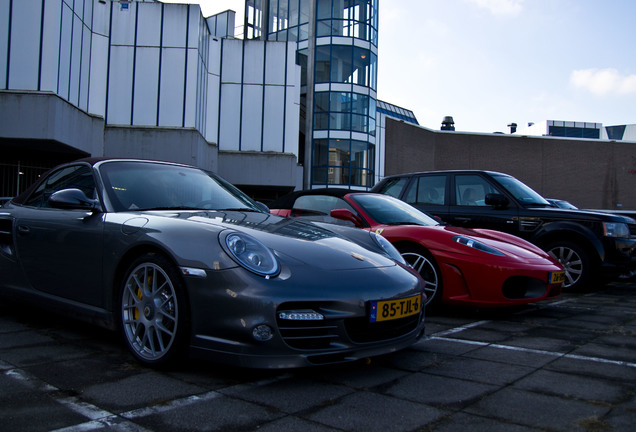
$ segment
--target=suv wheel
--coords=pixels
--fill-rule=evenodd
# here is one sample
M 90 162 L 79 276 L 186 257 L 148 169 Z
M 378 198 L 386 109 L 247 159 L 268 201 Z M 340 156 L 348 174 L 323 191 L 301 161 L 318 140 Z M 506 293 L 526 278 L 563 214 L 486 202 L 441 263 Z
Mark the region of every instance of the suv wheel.
M 566 273 L 565 280 L 563 286 L 564 289 L 579 289 L 585 286 L 591 278 L 591 261 L 589 255 L 583 247 L 576 243 L 569 241 L 557 241 L 548 245 L 546 251 L 562 265 Z

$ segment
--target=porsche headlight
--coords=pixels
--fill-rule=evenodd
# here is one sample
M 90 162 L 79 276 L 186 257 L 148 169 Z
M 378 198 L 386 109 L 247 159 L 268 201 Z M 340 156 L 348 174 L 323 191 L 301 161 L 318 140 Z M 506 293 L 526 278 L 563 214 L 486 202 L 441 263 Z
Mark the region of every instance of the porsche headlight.
M 604 235 L 608 237 L 623 238 L 630 238 L 630 233 L 629 228 L 627 224 L 621 223 L 603 222 Z
M 481 251 L 495 255 L 501 256 L 505 256 L 505 254 L 483 243 L 468 237 L 462 236 L 453 236 L 452 240 L 468 247 L 476 249 Z
M 279 265 L 272 251 L 255 238 L 243 233 L 230 233 L 225 239 L 226 244 L 233 258 L 242 266 L 248 270 L 262 276 L 268 277 L 277 275 L 279 271 Z
M 374 232 L 370 232 L 371 236 L 377 245 L 388 254 L 391 258 L 400 263 L 404 265 L 408 265 L 404 259 L 396 248 L 385 238 L 379 234 Z

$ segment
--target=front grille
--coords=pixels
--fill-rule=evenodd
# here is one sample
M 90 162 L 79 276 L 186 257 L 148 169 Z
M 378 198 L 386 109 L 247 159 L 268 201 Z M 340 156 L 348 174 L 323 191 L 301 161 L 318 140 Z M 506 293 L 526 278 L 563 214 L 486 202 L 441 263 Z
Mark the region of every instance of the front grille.
M 279 307 L 279 311 L 283 310 L 287 311 L 300 309 L 305 310 L 309 309 L 325 314 L 325 320 L 292 320 L 277 318 L 277 323 L 279 331 L 286 344 L 293 348 L 303 350 L 319 350 L 344 348 L 352 343 L 367 343 L 395 339 L 406 335 L 416 330 L 422 317 L 422 313 L 399 319 L 375 323 L 369 322 L 369 317 L 346 318 L 351 314 L 343 311 L 339 312 L 331 305 L 323 305 L 325 309 L 313 304 L 287 304 Z M 326 308 L 330 313 L 323 313 Z
M 416 329 L 421 318 L 421 313 L 404 318 L 376 323 L 369 322 L 368 318 L 355 318 L 346 320 L 345 325 L 347 332 L 352 341 L 359 343 L 364 343 L 371 342 L 394 339 L 408 334 Z
M 334 346 L 335 342 L 339 339 L 338 328 L 337 324 L 332 321 L 327 320 L 317 321 L 298 321 L 277 319 L 278 328 L 284 340 L 290 347 L 305 350 L 313 350 L 326 349 Z

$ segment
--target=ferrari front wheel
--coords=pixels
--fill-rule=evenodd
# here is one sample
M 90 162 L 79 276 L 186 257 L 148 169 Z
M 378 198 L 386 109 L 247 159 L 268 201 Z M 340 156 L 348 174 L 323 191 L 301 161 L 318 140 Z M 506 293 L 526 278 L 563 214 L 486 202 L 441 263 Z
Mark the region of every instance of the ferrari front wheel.
M 161 255 L 151 253 L 142 256 L 133 261 L 126 272 L 121 289 L 120 315 L 122 332 L 128 348 L 140 362 L 151 365 L 160 365 L 169 363 L 175 360 L 181 352 L 187 335 L 186 322 L 186 305 L 183 285 L 174 265 Z
M 401 252 L 400 253 L 407 263 L 420 274 L 425 283 L 424 289 L 427 298 L 425 305 L 436 305 L 441 303 L 442 293 L 442 283 L 441 274 L 433 257 L 427 250 L 421 247 L 408 246 L 404 246 L 397 249 Z

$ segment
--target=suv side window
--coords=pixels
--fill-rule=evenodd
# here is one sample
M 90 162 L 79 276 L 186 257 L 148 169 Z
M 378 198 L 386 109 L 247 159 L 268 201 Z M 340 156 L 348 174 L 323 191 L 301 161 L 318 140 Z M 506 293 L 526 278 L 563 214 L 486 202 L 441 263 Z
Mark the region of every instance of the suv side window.
M 63 189 L 74 188 L 80 189 L 88 198 L 95 198 L 96 193 L 95 184 L 91 169 L 85 165 L 78 165 L 64 168 L 50 175 L 45 182 L 40 185 L 30 196 L 24 203 L 26 206 L 39 207 L 49 207 L 48 198 L 54 193 Z
M 357 211 L 343 199 L 337 197 L 322 195 L 307 195 L 299 197 L 294 203 L 290 217 L 301 217 L 305 219 L 313 221 L 324 222 L 342 225 L 355 226 L 352 222 L 345 221 L 331 217 L 330 212 L 335 209 L 347 209 L 357 215 Z
M 486 194 L 491 193 L 496 193 L 496 190 L 484 179 L 480 176 L 476 175 L 457 175 L 455 178 L 455 201 L 456 205 L 465 206 L 486 206 L 485 201 Z
M 430 176 L 422 176 L 418 177 L 416 182 L 413 182 L 404 199 L 408 203 L 414 205 L 420 204 L 433 205 L 444 205 L 445 194 L 446 190 L 446 175 L 432 175 Z

